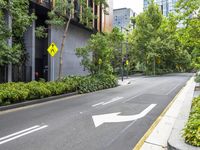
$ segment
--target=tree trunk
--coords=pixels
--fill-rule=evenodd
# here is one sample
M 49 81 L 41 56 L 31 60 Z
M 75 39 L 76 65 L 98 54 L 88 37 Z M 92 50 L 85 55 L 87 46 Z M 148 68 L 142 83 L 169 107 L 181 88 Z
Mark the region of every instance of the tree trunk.
M 70 15 L 65 27 L 65 29 L 62 39 L 61 47 L 59 61 L 59 74 L 58 79 L 60 80 L 61 79 L 62 71 L 63 57 L 63 53 L 65 41 L 67 34 L 67 33 L 69 26 L 72 16 L 70 12 Z

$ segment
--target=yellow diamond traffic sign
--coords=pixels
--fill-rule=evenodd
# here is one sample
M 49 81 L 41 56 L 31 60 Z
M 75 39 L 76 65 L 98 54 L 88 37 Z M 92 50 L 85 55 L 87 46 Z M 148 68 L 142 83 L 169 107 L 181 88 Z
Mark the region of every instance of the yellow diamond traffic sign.
M 48 49 L 49 50 L 47 50 L 52 57 L 56 56 L 55 55 L 58 51 L 58 49 L 55 43 L 54 42 L 52 43 L 51 44 Z

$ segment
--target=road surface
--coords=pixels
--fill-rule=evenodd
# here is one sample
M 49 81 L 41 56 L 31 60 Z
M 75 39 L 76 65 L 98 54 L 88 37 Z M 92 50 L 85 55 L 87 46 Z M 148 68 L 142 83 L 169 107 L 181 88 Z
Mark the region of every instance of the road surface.
M 175 96 L 186 83 L 192 74 L 172 74 L 170 75 L 155 77 L 138 77 L 133 80 L 130 85 L 109 89 L 87 94 L 70 97 L 35 105 L 0 113 L 0 150 L 132 150 L 137 143 L 153 123 L 156 119 L 173 99 Z

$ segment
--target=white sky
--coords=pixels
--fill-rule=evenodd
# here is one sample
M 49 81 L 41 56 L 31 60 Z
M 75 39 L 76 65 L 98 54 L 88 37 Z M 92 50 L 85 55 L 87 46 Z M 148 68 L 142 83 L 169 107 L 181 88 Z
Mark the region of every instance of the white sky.
M 143 11 L 143 0 L 113 0 L 114 5 L 114 9 L 121 8 L 125 8 L 123 7 L 130 8 L 135 12 L 137 13 L 135 14 L 138 14 Z

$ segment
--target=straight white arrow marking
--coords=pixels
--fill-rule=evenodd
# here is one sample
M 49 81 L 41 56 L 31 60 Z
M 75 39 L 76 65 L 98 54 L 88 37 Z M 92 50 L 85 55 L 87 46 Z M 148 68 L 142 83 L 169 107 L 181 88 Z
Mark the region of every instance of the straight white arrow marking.
M 152 104 L 150 105 L 144 110 L 140 113 L 135 115 L 127 116 L 119 116 L 119 115 L 121 112 L 107 114 L 92 116 L 95 127 L 97 127 L 103 124 L 104 123 L 111 123 L 122 122 L 133 121 L 143 117 L 147 115 L 157 104 Z
M 6 136 L 2 138 L 1 137 L 0 145 L 1 145 L 8 142 L 21 137 L 34 132 L 41 130 L 49 126 L 47 125 L 43 125 L 45 126 L 36 126 L 32 127 L 32 130 L 31 128 L 20 131 L 10 135 Z M 3 140 L 4 139 L 6 140 Z

